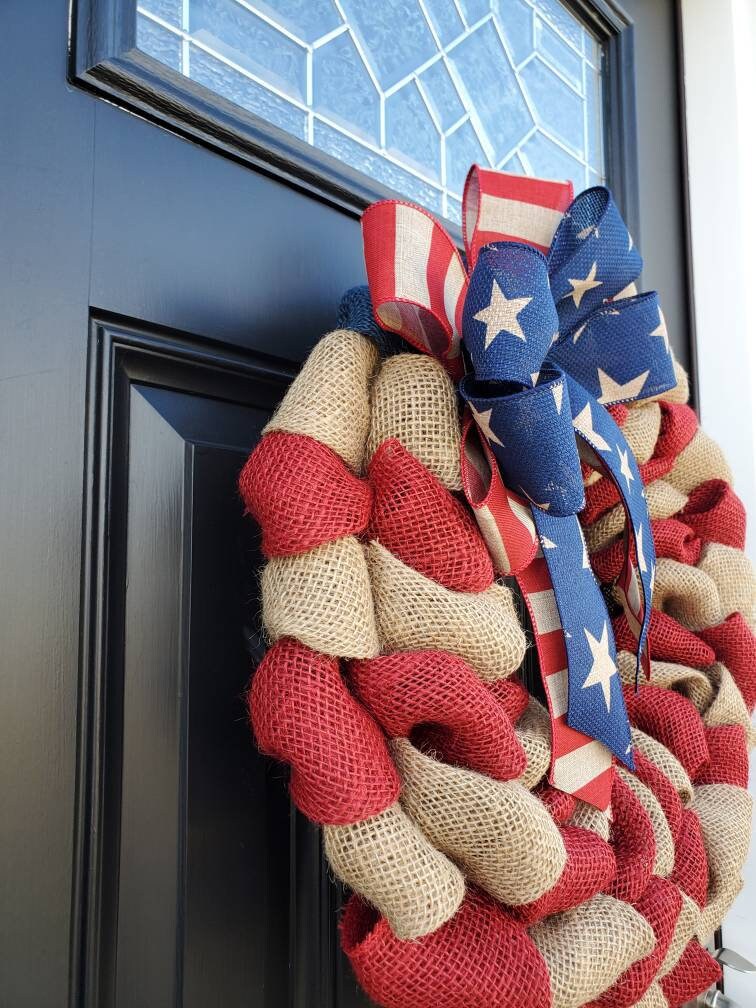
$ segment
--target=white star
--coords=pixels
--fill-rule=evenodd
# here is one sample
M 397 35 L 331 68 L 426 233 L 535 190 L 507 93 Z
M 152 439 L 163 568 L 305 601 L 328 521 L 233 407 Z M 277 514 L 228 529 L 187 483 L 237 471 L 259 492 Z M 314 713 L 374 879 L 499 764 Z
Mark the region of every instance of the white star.
M 470 402 L 470 409 L 479 428 L 489 442 L 494 442 L 503 447 L 503 444 L 497 436 L 492 430 L 490 426 L 492 412 L 492 408 L 486 411 L 478 412 L 474 406 Z
M 587 323 L 585 323 L 577 329 L 573 335 L 573 343 L 576 344 L 583 332 L 586 327 Z
M 533 385 L 534 386 L 536 385 L 539 377 L 540 372 L 536 371 L 536 372 L 531 373 L 530 377 Z
M 545 511 L 548 511 L 550 507 L 550 503 L 540 503 L 535 501 L 520 484 L 519 489 L 524 496 L 535 506 Z
M 486 329 L 484 348 L 488 349 L 493 340 L 503 331 L 508 332 L 525 342 L 526 337 L 521 328 L 518 318 L 519 313 L 531 302 L 531 297 L 512 298 L 508 299 L 504 294 L 496 280 L 493 280 L 491 299 L 489 305 L 474 315 L 474 319 L 485 323 Z
M 558 413 L 561 414 L 564 386 L 562 381 L 552 386 L 551 390 L 554 398 L 556 408 Z
M 590 290 L 601 285 L 603 282 L 595 280 L 598 263 L 594 262 L 585 278 L 581 279 L 567 278 L 573 290 L 564 297 L 572 297 L 576 307 L 579 307 L 583 296 Z
M 558 546 L 552 541 L 543 535 L 541 538 L 542 549 L 554 549 Z
M 590 225 L 577 232 L 576 236 L 579 240 L 583 240 L 592 235 L 597 238 L 600 238 L 599 229 L 597 226 Z
M 620 467 L 621 473 L 626 479 L 628 490 L 630 490 L 630 481 L 634 481 L 635 478 L 629 466 L 628 450 L 622 450 L 618 444 L 617 446 L 617 450 L 620 460 Z
M 639 568 L 641 572 L 647 572 L 647 567 L 645 557 L 643 551 L 643 526 L 641 525 L 635 530 L 636 534 L 636 551 Z
M 584 632 L 593 657 L 592 667 L 582 687 L 584 689 L 597 684 L 601 686 L 608 712 L 611 705 L 611 679 L 617 673 L 616 666 L 609 653 L 609 644 L 607 623 L 605 620 L 600 640 L 596 640 L 586 627 Z
M 601 391 L 598 401 L 603 404 L 608 404 L 637 398 L 645 383 L 650 371 L 648 370 L 623 384 L 618 383 L 599 367 L 597 373 Z
M 611 447 L 604 439 L 604 438 L 593 429 L 593 420 L 589 401 L 573 420 L 573 426 L 584 434 L 592 445 L 602 451 L 612 451 Z
M 659 324 L 655 330 L 650 333 L 650 335 L 660 337 L 663 339 L 667 353 L 670 353 L 670 347 L 666 323 L 662 311 L 660 307 L 658 308 Z

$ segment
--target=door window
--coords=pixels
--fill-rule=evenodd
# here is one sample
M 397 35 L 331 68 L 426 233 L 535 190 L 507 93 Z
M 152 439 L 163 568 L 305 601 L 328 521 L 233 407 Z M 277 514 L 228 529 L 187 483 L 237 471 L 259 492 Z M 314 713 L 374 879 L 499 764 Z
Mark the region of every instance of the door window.
M 460 219 L 463 180 L 470 163 L 546 177 L 570 178 L 578 189 L 604 181 L 601 46 L 584 24 L 555 0 L 324 0 L 138 0 L 137 47 L 182 76 L 454 222 Z

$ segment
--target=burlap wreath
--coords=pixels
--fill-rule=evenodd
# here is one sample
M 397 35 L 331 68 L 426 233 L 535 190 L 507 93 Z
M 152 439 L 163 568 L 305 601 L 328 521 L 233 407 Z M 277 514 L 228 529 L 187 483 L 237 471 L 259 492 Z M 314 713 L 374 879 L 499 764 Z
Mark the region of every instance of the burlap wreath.
M 435 359 L 409 352 L 382 359 L 372 341 L 357 332 L 339 329 L 319 342 L 273 417 L 239 478 L 244 505 L 260 525 L 267 564 L 262 574 L 263 623 L 272 646 L 252 678 L 248 708 L 260 750 L 291 765 L 290 795 L 300 810 L 323 827 L 324 849 L 334 872 L 353 892 L 341 922 L 342 945 L 364 990 L 384 1008 L 599 1008 L 680 1006 L 719 978 L 720 968 L 703 947 L 740 890 L 752 808 L 746 786 L 751 712 L 756 701 L 755 582 L 743 550 L 745 518 L 725 461 L 688 406 L 685 374 L 664 401 L 611 408 L 636 455 L 647 490 L 658 561 L 651 635 L 653 680 L 634 692 L 634 661 L 626 651 L 619 657 L 636 749 L 637 773 L 617 772 L 610 818 L 547 785 L 551 732 L 547 712 L 516 677 L 528 644 L 509 588 L 496 582 L 484 541 L 460 497 L 460 425 L 453 383 Z M 607 583 L 620 571 L 622 523 L 616 491 L 606 479 L 586 470 L 585 534 L 595 571 Z M 622 616 L 614 622 L 618 648 L 633 646 Z

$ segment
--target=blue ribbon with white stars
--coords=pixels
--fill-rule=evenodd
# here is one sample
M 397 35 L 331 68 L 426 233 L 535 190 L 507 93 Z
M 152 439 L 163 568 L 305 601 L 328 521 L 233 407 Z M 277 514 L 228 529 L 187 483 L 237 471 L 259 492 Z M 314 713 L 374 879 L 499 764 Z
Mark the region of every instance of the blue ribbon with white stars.
M 499 241 L 482 247 L 472 273 L 463 312 L 462 333 L 472 370 L 461 380 L 460 391 L 493 449 L 506 484 L 528 497 L 555 592 L 568 658 L 568 725 L 604 743 L 624 763 L 633 768 L 631 735 L 616 665 L 616 648 L 606 601 L 592 572 L 577 513 L 585 506 L 581 459 L 611 478 L 617 486 L 626 517 L 626 562 L 617 585 L 629 625 L 637 640 L 638 667 L 650 668 L 647 644 L 655 566 L 651 528 L 641 476 L 629 445 L 605 406 L 656 396 L 675 386 L 673 361 L 656 292 L 627 295 L 643 264 L 608 190 L 602 187 L 586 190 L 572 202 L 555 235 L 547 258 L 530 245 Z M 630 542 L 635 544 L 636 565 L 630 561 Z

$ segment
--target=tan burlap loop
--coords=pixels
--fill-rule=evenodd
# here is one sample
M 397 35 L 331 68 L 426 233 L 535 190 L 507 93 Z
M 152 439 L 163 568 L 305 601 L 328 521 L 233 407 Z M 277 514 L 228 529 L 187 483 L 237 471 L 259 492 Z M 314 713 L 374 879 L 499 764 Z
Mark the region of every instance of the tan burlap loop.
M 433 932 L 455 914 L 464 897 L 465 885 L 459 869 L 431 844 L 415 823 L 410 820 L 398 802 L 378 815 L 351 825 L 323 827 L 325 853 L 335 875 L 376 907 L 386 919 L 394 934 L 401 939 L 414 939 Z
M 643 806 L 650 819 L 655 838 L 656 850 L 653 870 L 655 875 L 665 878 L 671 874 L 674 866 L 675 856 L 674 842 L 666 816 L 661 806 L 651 790 L 632 773 L 621 766 L 617 766 L 617 772 L 633 791 Z
M 745 701 L 729 670 L 722 663 L 716 663 L 706 670 L 714 691 L 714 698 L 702 712 L 703 722 L 706 727 L 715 727 L 734 724 L 743 726 L 750 746 L 756 741 L 756 736 Z
M 264 627 L 271 641 L 287 636 L 294 637 L 318 652 L 339 657 L 367 658 L 378 655 L 379 648 L 369 576 L 362 546 L 356 538 L 350 536 L 327 543 L 305 553 L 271 559 L 261 573 L 262 613 Z
M 591 525 L 583 527 L 587 546 L 590 554 L 604 548 L 623 531 L 625 524 L 625 513 L 622 505 L 618 504 Z M 647 501 L 650 517 L 654 519 L 668 518 L 680 511 L 687 501 L 687 497 L 664 480 L 659 479 L 649 484 L 646 488 Z
M 700 940 L 706 941 L 723 920 L 743 885 L 742 870 L 748 855 L 753 801 L 749 793 L 743 789 L 730 784 L 710 784 L 695 788 L 694 808 L 700 821 L 709 867 L 709 886 L 706 905 L 702 912 L 698 933 Z
M 370 340 L 358 333 L 347 330 L 337 330 L 323 337 L 315 346 L 263 432 L 278 431 L 308 435 L 333 449 L 355 471 L 359 471 L 363 461 L 370 420 L 369 386 L 378 361 L 378 352 Z
M 574 811 L 568 823 L 594 832 L 608 843 L 610 834 L 610 822 L 609 813 L 578 799 Z
M 660 429 L 661 421 L 661 408 L 657 402 L 645 401 L 635 408 L 628 411 L 627 419 L 622 428 L 623 433 L 639 465 L 646 463 L 653 454 Z
M 686 495 L 702 482 L 712 479 L 722 479 L 731 484 L 732 476 L 729 466 L 720 448 L 700 427 L 690 442 L 677 457 L 672 469 L 665 478 L 677 490 Z
M 653 685 L 675 690 L 690 699 L 701 713 L 710 705 L 715 694 L 715 690 L 707 672 L 670 662 L 653 660 L 651 664 L 651 681 Z M 628 685 L 635 685 L 637 660 L 631 652 L 619 651 L 617 657 L 617 666 L 622 682 Z
M 659 984 L 653 983 L 648 989 L 644 995 L 632 1008 L 669 1008 L 669 1004 Z
M 683 891 L 679 889 L 682 900 L 682 908 L 667 952 L 657 975 L 659 979 L 666 976 L 678 963 L 687 945 L 697 932 L 700 925 L 701 911 L 696 902 Z
M 407 739 L 394 739 L 390 744 L 403 784 L 400 800 L 405 810 L 435 846 L 458 864 L 466 876 L 501 902 L 518 905 L 536 900 L 557 882 L 566 863 L 567 855 L 562 836 L 544 805 L 517 781 L 501 782 L 470 770 L 441 763 L 416 748 Z
M 673 559 L 663 557 L 658 559 L 653 594 L 653 605 L 672 616 L 688 629 L 695 631 L 718 625 L 729 613 L 724 611 L 717 585 L 707 573 L 699 568 L 681 563 Z
M 460 428 L 455 390 L 450 377 L 438 361 L 424 354 L 399 354 L 385 361 L 373 385 L 371 396 L 372 409 L 366 462 L 387 438 L 396 438 L 450 490 L 460 490 L 462 486 L 460 464 Z
M 532 695 L 524 712 L 515 726 L 515 732 L 526 755 L 527 762 L 525 770 L 519 779 L 520 783 L 529 790 L 535 788 L 548 772 L 551 760 L 551 726 L 548 712 Z
M 677 791 L 683 805 L 687 806 L 693 801 L 693 786 L 687 773 L 677 758 L 660 742 L 636 728 L 632 728 L 631 731 L 634 745 L 638 751 L 653 763 L 660 770 L 665 774 Z
M 554 1008 L 579 1008 L 608 989 L 628 967 L 651 953 L 655 944 L 655 936 L 650 924 L 629 904 L 607 895 L 599 894 L 576 908 L 549 917 L 530 928 L 530 935 L 547 963 L 551 980 Z
M 520 665 L 525 654 L 526 639 L 516 614 L 511 590 L 497 583 L 480 593 L 455 592 L 425 577 L 403 563 L 376 541 L 372 541 L 366 549 L 372 584 L 378 632 L 384 652 L 431 649 L 446 650 L 466 660 L 483 681 L 493 681 L 511 675 Z
M 740 612 L 748 624 L 753 625 L 756 614 L 756 577 L 750 560 L 744 552 L 736 548 L 717 543 L 708 543 L 704 546 L 698 565 L 698 570 L 706 574 L 716 586 L 723 618 L 735 612 Z

